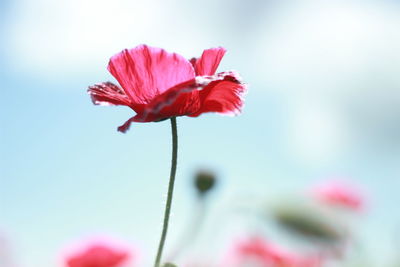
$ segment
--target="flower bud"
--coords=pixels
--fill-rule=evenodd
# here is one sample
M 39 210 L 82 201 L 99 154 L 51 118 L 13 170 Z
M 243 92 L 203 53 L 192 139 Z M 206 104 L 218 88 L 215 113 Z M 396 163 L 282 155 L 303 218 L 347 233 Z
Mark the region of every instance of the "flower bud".
M 176 265 L 168 262 L 164 264 L 163 267 L 178 267 Z
M 215 184 L 216 180 L 214 173 L 210 171 L 205 170 L 201 170 L 196 173 L 194 182 L 197 190 L 200 195 L 203 195 L 213 188 Z
M 274 215 L 275 219 L 281 226 L 302 236 L 314 240 L 318 240 L 333 243 L 339 242 L 344 239 L 345 229 L 340 221 L 336 217 L 332 217 L 333 215 L 324 212 L 311 205 L 307 205 L 306 203 L 287 203 L 286 206 L 282 205 L 274 211 Z

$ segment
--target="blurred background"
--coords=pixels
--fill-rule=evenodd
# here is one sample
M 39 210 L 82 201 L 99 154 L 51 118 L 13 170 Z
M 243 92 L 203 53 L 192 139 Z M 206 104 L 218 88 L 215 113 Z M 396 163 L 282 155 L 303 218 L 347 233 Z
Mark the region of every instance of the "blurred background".
M 366 209 L 355 220 L 357 238 L 373 266 L 388 266 L 400 244 L 400 214 L 398 209 L 400 182 L 400 2 L 393 0 L 303 0 L 297 1 L 275 0 L 212 0 L 194 1 L 172 0 L 116 0 L 112 1 L 94 0 L 1 0 L 0 5 L 0 84 L 2 102 L 0 116 L 0 246 L 4 266 L 30 267 L 35 266 L 45 267 L 58 266 L 65 246 L 78 240 L 95 235 L 111 236 L 138 248 L 140 266 L 151 266 L 159 239 L 170 165 L 171 140 L 169 122 L 134 124 L 126 135 L 117 132 L 116 128 L 134 114 L 127 107 L 100 107 L 92 105 L 86 90 L 89 85 L 113 79 L 106 69 L 110 57 L 125 48 L 131 48 L 142 43 L 176 52 L 188 58 L 199 56 L 205 48 L 223 46 L 228 50 L 218 71 L 237 70 L 250 87 L 242 115 L 233 118 L 210 114 L 195 118 L 178 117 L 179 148 L 177 180 L 170 230 L 167 243 L 166 256 L 190 219 L 196 199 L 192 187 L 193 173 L 199 168 L 211 169 L 217 174 L 219 183 L 209 200 L 209 223 L 203 234 L 203 247 L 207 247 L 207 238 L 213 237 L 212 242 L 226 243 L 224 236 L 239 232 L 244 219 L 239 219 L 233 210 L 256 206 L 263 207 L 264 203 L 279 202 L 282 196 L 305 192 L 314 185 L 330 179 L 340 179 L 360 187 L 367 199 Z M 206 250 L 199 245 L 198 251 Z

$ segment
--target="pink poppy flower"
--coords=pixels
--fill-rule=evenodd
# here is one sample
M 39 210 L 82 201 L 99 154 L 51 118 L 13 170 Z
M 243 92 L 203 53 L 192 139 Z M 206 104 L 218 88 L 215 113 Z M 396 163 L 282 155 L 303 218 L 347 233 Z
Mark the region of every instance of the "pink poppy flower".
M 118 82 L 120 86 L 107 82 L 94 85 L 89 87 L 88 92 L 91 96 L 93 103 L 97 105 L 123 105 L 132 108 L 137 114 L 117 129 L 122 132 L 126 132 L 132 122 L 154 122 L 177 116 L 186 116 L 195 117 L 207 112 L 215 112 L 225 114 L 238 114 L 243 106 L 242 94 L 246 91 L 246 86 L 240 82 L 239 76 L 234 71 L 215 73 L 222 58 L 226 51 L 223 47 L 206 49 L 200 58 L 194 58 L 189 61 L 180 55 L 167 52 L 160 48 L 151 47 L 146 45 L 140 45 L 132 49 L 126 49 L 112 57 L 109 62 L 108 69 Z
M 242 266 L 239 264 L 253 263 L 257 266 L 268 267 L 317 267 L 322 266 L 320 257 L 316 256 L 306 256 L 290 252 L 282 248 L 275 244 L 266 241 L 260 238 L 254 238 L 242 241 L 241 241 L 236 244 L 236 248 L 232 257 L 235 257 L 236 266 Z
M 359 211 L 363 209 L 365 205 L 363 196 L 360 190 L 352 186 L 346 184 L 342 182 L 332 181 L 318 186 L 314 188 L 312 192 L 315 198 L 320 201 L 327 204 L 331 205 L 340 206 L 353 210 Z
M 65 257 L 65 262 L 67 267 L 117 267 L 122 266 L 121 264 L 125 263 L 131 256 L 128 250 L 113 244 L 104 242 L 97 241 L 89 244 L 76 249 L 71 253 Z

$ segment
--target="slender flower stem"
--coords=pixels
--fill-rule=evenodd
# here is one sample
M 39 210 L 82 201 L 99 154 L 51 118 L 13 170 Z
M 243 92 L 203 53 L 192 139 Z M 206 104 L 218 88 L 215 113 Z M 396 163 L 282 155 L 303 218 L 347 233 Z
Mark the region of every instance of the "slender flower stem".
M 164 246 L 168 228 L 170 214 L 172 202 L 173 194 L 175 179 L 177 164 L 177 158 L 178 140 L 177 129 L 176 117 L 171 118 L 172 142 L 172 156 L 170 176 L 167 198 L 165 209 L 163 226 L 162 233 L 155 262 L 154 267 L 160 267 L 160 263 Z

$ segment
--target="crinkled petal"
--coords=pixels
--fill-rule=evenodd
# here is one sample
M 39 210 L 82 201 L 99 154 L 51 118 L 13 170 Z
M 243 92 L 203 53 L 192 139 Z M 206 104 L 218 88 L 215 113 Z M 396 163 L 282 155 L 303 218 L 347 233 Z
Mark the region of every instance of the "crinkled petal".
M 197 111 L 200 107 L 200 104 L 198 94 L 198 89 L 204 86 L 200 83 L 196 82 L 196 79 L 193 79 L 177 85 L 171 88 L 162 94 L 154 98 L 153 101 L 144 108 L 143 112 L 137 114 L 133 119 L 133 121 L 142 122 L 158 121 L 166 119 L 171 117 L 187 115 Z
M 93 104 L 98 105 L 106 105 L 104 106 L 113 105 L 124 105 L 129 106 L 131 103 L 130 99 L 121 88 L 114 84 L 110 82 L 106 82 L 104 83 L 100 83 L 89 87 L 88 92 L 91 97 Z
M 215 112 L 223 114 L 239 114 L 244 104 L 243 96 L 247 90 L 247 86 L 239 81 L 237 74 L 231 72 L 227 72 L 218 74 L 218 75 L 223 77 L 223 79 L 214 81 L 207 85 L 203 90 L 199 91 L 199 100 L 201 104 L 200 109 L 196 112 L 187 116 L 196 117 L 204 113 L 211 112 Z
M 109 62 L 108 69 L 111 73 L 118 81 L 133 103 L 138 104 L 147 104 L 151 102 L 153 98 L 178 84 L 194 78 L 195 76 L 194 70 L 190 62 L 181 56 L 175 53 L 169 53 L 162 49 L 151 47 L 145 45 L 141 45 L 131 49 L 126 49 L 112 57 Z
M 226 114 L 238 114 L 243 104 L 242 96 L 246 89 L 245 85 L 240 82 L 237 75 L 232 72 L 226 72 L 211 76 L 201 76 L 189 81 L 180 84 L 168 90 L 155 98 L 144 108 L 143 112 L 137 114 L 132 121 L 144 122 L 157 121 L 176 116 L 189 116 L 196 117 L 205 112 L 216 112 Z
M 132 103 L 131 100 L 120 87 L 110 82 L 106 82 L 104 83 L 96 84 L 89 87 L 88 92 L 90 94 L 92 101 L 95 105 L 101 105 L 105 106 L 116 105 L 123 105 L 128 106 L 133 109 L 137 114 L 143 111 L 145 104 L 140 104 Z
M 224 48 L 220 47 L 216 48 L 214 48 L 208 49 L 203 51 L 203 53 L 201 57 L 197 59 L 191 59 L 191 63 L 193 64 L 197 76 L 212 75 L 214 75 L 220 63 L 220 62 L 226 51 Z

